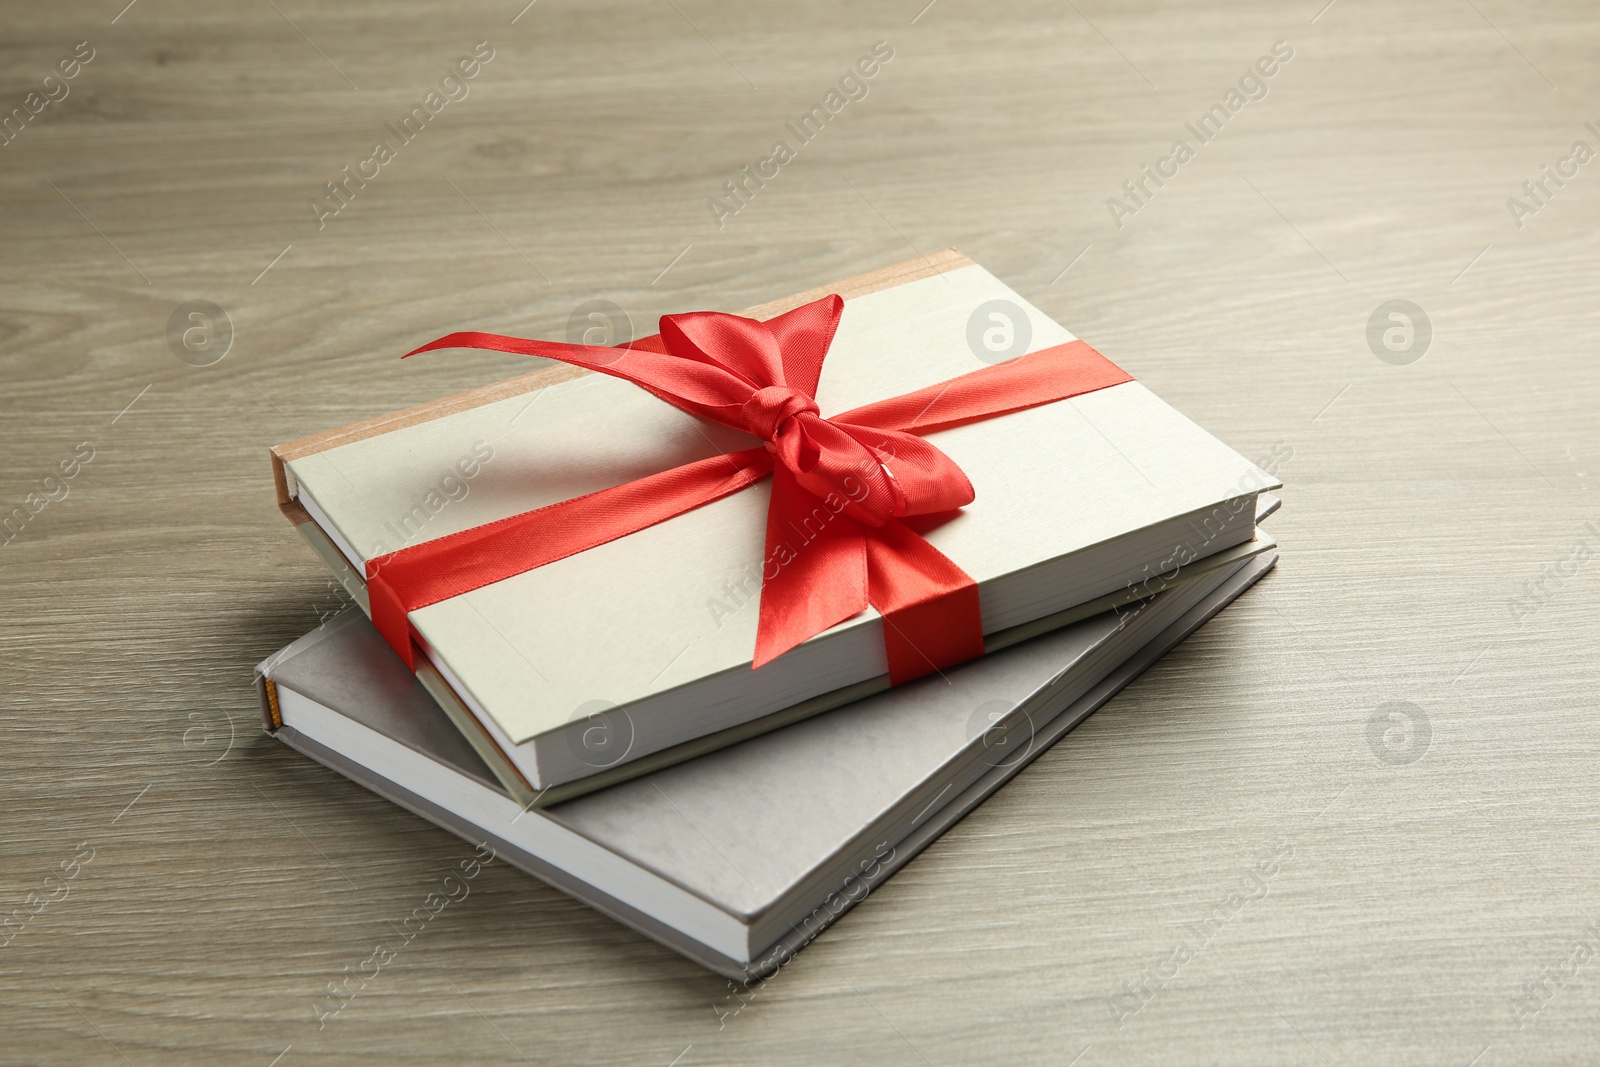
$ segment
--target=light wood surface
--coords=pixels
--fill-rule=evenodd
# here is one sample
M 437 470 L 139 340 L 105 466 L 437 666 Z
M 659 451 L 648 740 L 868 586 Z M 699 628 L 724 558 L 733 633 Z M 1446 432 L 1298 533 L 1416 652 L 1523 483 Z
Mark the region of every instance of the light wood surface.
M 47 903 L 0 939 L 0 1064 L 773 1064 L 858 1063 L 1578 1064 L 1600 1057 L 1599 613 L 1600 525 L 1595 329 L 1600 162 L 1586 164 L 1518 227 L 1505 202 L 1582 140 L 1600 149 L 1600 10 L 1580 0 L 1236 3 L 609 3 L 227 2 L 0 4 L 0 116 L 85 39 L 95 56 L 0 152 L 0 366 L 4 366 L 2 515 L 54 494 L 5 547 L 0 644 L 0 916 Z M 266 447 L 530 370 L 514 357 L 473 353 L 398 362 L 408 348 L 460 327 L 559 339 L 581 303 L 613 300 L 643 333 L 674 309 L 738 308 L 948 246 L 961 248 L 1247 456 L 1285 452 L 1280 569 L 865 901 L 752 997 L 505 867 L 491 867 L 324 1027 L 313 1009 L 471 850 L 259 734 L 249 669 L 345 600 L 275 509 Z M 320 231 L 307 204 L 481 40 L 495 58 Z M 719 232 L 705 201 L 754 163 L 880 39 L 894 59 Z M 190 366 L 168 346 L 168 316 L 194 299 L 224 307 L 236 336 L 220 363 Z M 1420 361 L 1387 363 L 1368 346 L 1368 316 L 1398 298 L 1425 309 L 1433 339 Z M 1282 39 L 1295 53 L 1208 144 L 1184 131 Z M 1105 202 L 1182 136 L 1197 150 L 1119 230 Z M 1424 732 L 1372 719 L 1394 701 L 1427 717 Z M 69 481 L 43 483 L 82 442 L 94 452 Z

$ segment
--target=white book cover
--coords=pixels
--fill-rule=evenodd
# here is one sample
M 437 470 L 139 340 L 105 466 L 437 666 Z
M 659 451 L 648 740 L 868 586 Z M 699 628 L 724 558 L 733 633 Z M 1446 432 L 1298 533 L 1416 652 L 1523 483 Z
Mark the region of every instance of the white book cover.
M 482 739 L 535 792 L 830 694 L 860 695 L 881 687 L 886 668 L 881 616 L 871 609 L 820 634 L 758 670 L 753 669 L 770 480 L 625 537 L 410 613 L 427 663 L 481 727 Z M 1160 569 L 1242 544 L 1253 536 L 1255 494 L 1280 484 L 1132 380 L 1068 399 L 930 434 L 926 438 L 953 459 L 974 485 L 976 500 L 925 537 L 977 581 L 985 634 L 996 635 L 1135 585 Z M 356 577 L 370 558 L 757 442 L 735 430 L 691 416 L 623 379 L 559 369 L 552 381 L 477 404 L 442 403 L 436 417 L 393 420 L 392 428 L 284 447 L 283 493 Z M 984 366 L 995 355 L 973 339 L 973 323 L 1003 322 L 1028 353 L 1073 341 L 1072 335 L 982 268 L 953 253 L 933 273 L 847 296 L 816 395 L 823 416 L 946 381 Z

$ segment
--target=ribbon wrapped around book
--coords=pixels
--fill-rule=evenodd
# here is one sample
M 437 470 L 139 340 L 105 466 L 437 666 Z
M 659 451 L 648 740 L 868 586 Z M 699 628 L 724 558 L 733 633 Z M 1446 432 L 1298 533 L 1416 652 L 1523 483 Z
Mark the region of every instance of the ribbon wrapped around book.
M 825 418 L 813 397 L 845 303 L 833 294 L 765 321 L 709 311 L 662 316 L 660 334 L 617 349 L 462 332 L 440 338 L 407 355 L 445 348 L 476 348 L 547 358 L 628 380 L 683 411 L 752 434 L 764 445 L 708 458 L 376 557 L 365 564 L 372 621 L 408 665 L 415 666 L 409 613 L 642 530 L 773 476 L 753 668 L 872 606 L 882 614 L 890 681 L 897 685 L 982 655 L 983 635 L 976 582 L 917 532 L 927 530 L 974 500 L 974 489 L 956 464 L 921 435 L 1107 388 L 1133 379 L 1083 341 L 1072 341 Z M 790 531 L 805 525 L 809 539 L 798 551 L 790 545 Z

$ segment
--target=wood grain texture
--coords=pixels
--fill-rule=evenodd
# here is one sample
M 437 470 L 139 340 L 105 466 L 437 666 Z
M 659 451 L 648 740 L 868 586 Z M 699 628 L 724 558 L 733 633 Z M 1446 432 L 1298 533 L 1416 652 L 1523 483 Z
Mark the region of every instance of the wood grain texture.
M 1594 358 L 1600 163 L 1587 163 L 1517 226 L 1505 203 L 1582 141 L 1600 148 L 1600 10 L 1581 0 L 1369 0 L 780 4 L 371 0 L 341 5 L 118 1 L 0 5 L 0 117 L 84 39 L 95 58 L 0 151 L 3 520 L 12 510 L 0 621 L 0 916 L 68 888 L 0 941 L 0 1064 L 268 1064 L 1361 1063 L 1592 1063 L 1600 1030 L 1600 963 L 1588 956 L 1600 907 L 1598 534 L 1600 372 Z M 743 1002 L 708 974 L 513 871 L 491 867 L 320 1029 L 327 983 L 357 970 L 469 849 L 260 735 L 249 668 L 345 600 L 275 510 L 266 447 L 528 371 L 526 361 L 487 352 L 398 361 L 396 356 L 454 328 L 559 338 L 585 301 L 614 301 L 642 335 L 670 310 L 741 307 L 950 246 L 960 248 L 1247 456 L 1281 456 L 1280 569 L 1034 765 Z M 720 230 L 707 206 L 881 39 L 895 57 Z M 495 58 L 320 230 L 308 205 L 481 40 Z M 1295 56 L 1119 228 L 1105 205 L 1282 39 Z M 226 308 L 235 334 L 225 359 L 192 367 L 168 347 L 168 317 L 192 299 Z M 1433 336 L 1421 360 L 1394 366 L 1368 347 L 1368 316 L 1396 298 L 1424 308 Z M 1427 717 L 1424 735 L 1372 719 L 1394 701 Z M 94 452 L 69 481 L 46 481 L 82 442 Z M 1293 852 L 1269 877 L 1248 874 L 1281 847 Z

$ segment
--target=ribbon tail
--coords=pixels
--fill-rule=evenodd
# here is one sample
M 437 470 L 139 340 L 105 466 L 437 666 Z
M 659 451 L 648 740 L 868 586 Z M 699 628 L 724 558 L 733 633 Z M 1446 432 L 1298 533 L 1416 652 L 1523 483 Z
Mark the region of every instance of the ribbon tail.
M 756 648 L 752 666 L 758 668 L 831 626 L 864 611 L 868 605 L 867 539 L 862 525 L 802 488 L 786 466 L 776 465 L 768 520 Z
M 832 420 L 861 428 L 892 429 L 920 435 L 1045 404 L 1133 381 L 1133 377 L 1080 339 L 1044 349 L 931 386 L 830 416 Z
M 369 617 L 375 628 L 410 669 L 415 670 L 415 644 L 409 619 L 409 613 L 400 595 L 380 571 L 367 577 L 366 586 L 369 603 Z
M 901 523 L 893 520 L 871 531 L 866 542 L 870 601 L 884 617 L 884 632 L 891 684 L 898 685 L 984 655 L 984 644 L 978 591 L 975 581 L 933 545 Z

